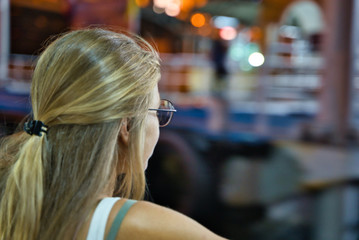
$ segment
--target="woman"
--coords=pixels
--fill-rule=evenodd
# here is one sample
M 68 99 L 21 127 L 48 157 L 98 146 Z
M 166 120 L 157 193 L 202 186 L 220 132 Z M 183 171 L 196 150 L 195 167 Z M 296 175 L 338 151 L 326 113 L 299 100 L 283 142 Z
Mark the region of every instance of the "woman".
M 167 101 L 160 101 L 157 85 L 160 78 L 159 57 L 149 44 L 137 37 L 132 37 L 100 29 L 89 29 L 70 32 L 50 44 L 39 59 L 33 75 L 31 94 L 33 119 L 26 122 L 22 131 L 3 139 L 0 152 L 0 239 L 76 239 L 111 239 L 222 239 L 197 223 L 172 210 L 144 201 L 126 200 L 130 198 L 140 200 L 144 196 L 145 182 L 144 171 L 159 137 L 159 126 L 168 124 L 174 110 L 173 106 Z M 121 199 L 112 197 L 121 195 Z

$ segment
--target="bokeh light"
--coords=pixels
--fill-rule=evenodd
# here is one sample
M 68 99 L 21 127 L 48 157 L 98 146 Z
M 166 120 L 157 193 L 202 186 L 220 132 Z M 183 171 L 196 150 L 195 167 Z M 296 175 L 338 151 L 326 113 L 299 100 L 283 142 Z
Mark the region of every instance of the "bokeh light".
M 259 52 L 255 52 L 251 54 L 248 59 L 249 64 L 254 67 L 258 67 L 262 65 L 264 63 L 265 59 L 263 55 Z
M 228 26 L 226 27 L 225 27 L 221 29 L 220 30 L 219 34 L 222 39 L 227 40 L 232 40 L 236 37 L 237 33 L 236 29 L 232 27 Z
M 165 13 L 169 16 L 173 16 L 171 17 L 177 16 L 180 12 L 180 5 L 178 3 L 174 2 L 170 2 L 170 4 L 169 2 L 165 9 Z
M 236 61 L 240 61 L 243 57 L 245 55 L 245 51 L 244 50 L 245 46 L 242 44 L 237 44 L 233 45 L 229 50 L 229 55 L 232 60 Z
M 212 18 L 212 22 L 215 27 L 218 28 L 223 28 L 228 26 L 233 27 L 237 27 L 239 23 L 239 22 L 236 18 L 224 16 L 216 16 Z
M 181 3 L 182 1 L 181 5 L 181 9 L 184 11 L 190 11 L 194 6 L 194 1 L 192 0 L 182 0 Z
M 199 13 L 195 13 L 197 14 L 192 15 L 191 20 L 192 25 L 199 28 L 200 27 L 204 26 L 204 25 L 206 21 L 206 20 L 203 14 Z
M 166 0 L 154 0 L 154 5 L 155 7 L 165 9 L 170 1 Z

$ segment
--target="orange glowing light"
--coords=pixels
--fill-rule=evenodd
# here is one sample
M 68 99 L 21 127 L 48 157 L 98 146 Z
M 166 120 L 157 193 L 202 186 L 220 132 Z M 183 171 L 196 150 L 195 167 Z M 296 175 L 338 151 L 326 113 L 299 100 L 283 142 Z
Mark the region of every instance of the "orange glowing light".
M 193 0 L 182 0 L 181 6 L 181 10 L 184 11 L 189 11 L 194 7 L 194 3 Z
M 191 20 L 192 25 L 199 28 L 200 27 L 204 26 L 204 25 L 206 21 L 205 17 L 204 15 L 200 13 L 195 13 L 197 14 L 192 15 Z
M 136 5 L 139 7 L 143 8 L 148 6 L 150 1 L 151 0 L 135 0 Z

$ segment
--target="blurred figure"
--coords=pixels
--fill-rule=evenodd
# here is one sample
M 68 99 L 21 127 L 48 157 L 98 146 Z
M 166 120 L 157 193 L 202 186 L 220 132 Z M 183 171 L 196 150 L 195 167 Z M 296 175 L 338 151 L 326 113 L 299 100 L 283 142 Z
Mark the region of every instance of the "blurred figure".
M 226 59 L 227 51 L 228 47 L 226 42 L 218 37 L 213 41 L 212 53 L 211 54 L 212 59 L 215 69 L 215 80 L 213 90 L 217 92 L 220 92 L 225 90 L 226 79 L 228 74 L 228 70 L 225 61 L 226 63 Z

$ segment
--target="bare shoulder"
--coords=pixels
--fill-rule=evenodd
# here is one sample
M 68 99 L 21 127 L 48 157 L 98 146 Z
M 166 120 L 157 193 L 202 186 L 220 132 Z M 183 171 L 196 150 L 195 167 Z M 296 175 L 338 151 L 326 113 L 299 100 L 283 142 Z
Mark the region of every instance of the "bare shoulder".
M 175 240 L 188 239 L 212 239 L 210 240 L 224 239 L 215 234 L 187 216 L 175 211 L 146 201 L 138 201 L 131 207 L 123 221 L 120 229 L 117 235 L 117 239 L 154 239 L 158 240 L 163 239 L 171 239 Z M 126 199 L 122 199 L 114 207 L 113 211 L 114 215 L 119 211 Z M 112 221 L 110 216 L 109 221 L 110 225 Z

